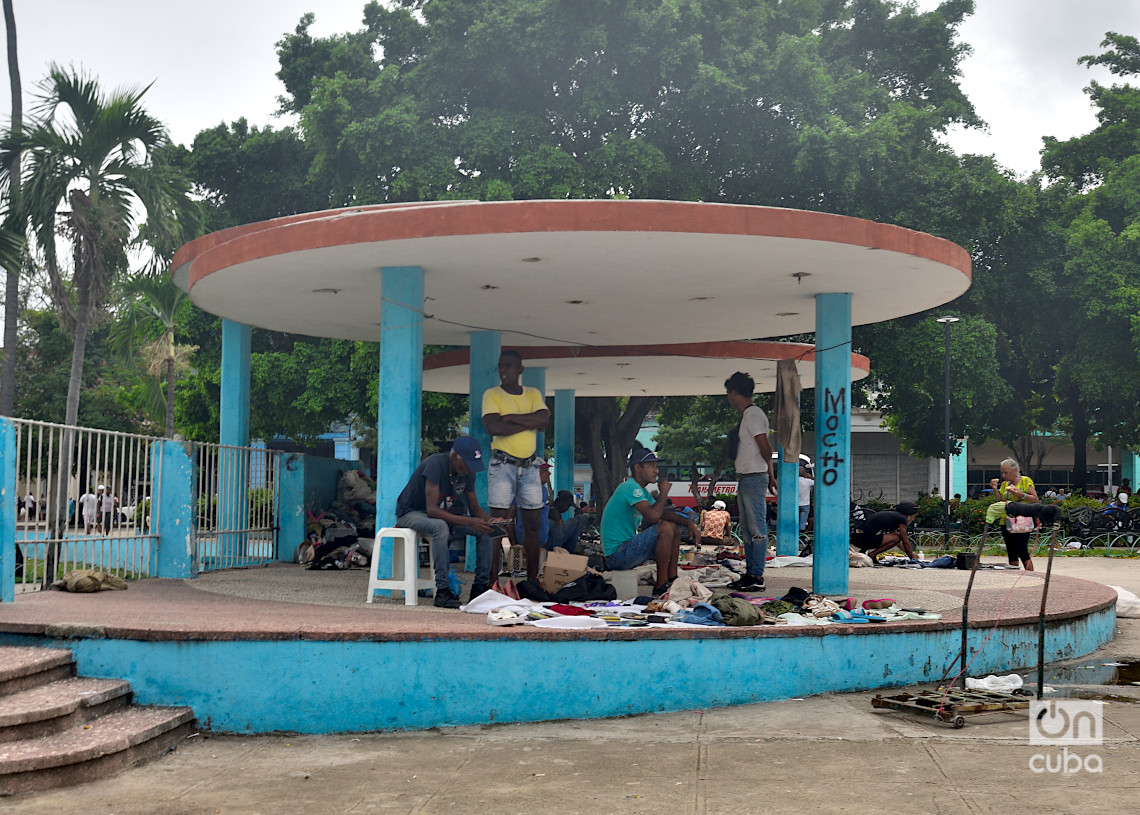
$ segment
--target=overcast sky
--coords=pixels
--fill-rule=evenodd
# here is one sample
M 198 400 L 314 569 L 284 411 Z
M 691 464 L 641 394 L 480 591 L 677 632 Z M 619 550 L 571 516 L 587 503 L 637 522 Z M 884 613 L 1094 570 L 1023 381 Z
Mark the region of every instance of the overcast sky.
M 283 88 L 276 78 L 275 44 L 310 9 L 317 14 L 312 32 L 318 36 L 360 28 L 364 0 L 125 0 L 14 0 L 26 110 L 49 62 L 72 63 L 93 73 L 106 88 L 155 82 L 144 101 L 150 111 L 167 124 L 175 141 L 189 144 L 200 130 L 244 116 L 255 124 L 283 124 L 272 116 Z M 1042 135 L 1064 138 L 1090 131 L 1096 124 L 1083 91 L 1091 77 L 1109 83 L 1108 72 L 1076 65 L 1077 57 L 1097 52 L 1106 30 L 1140 37 L 1140 3 L 1135 0 L 976 0 L 977 12 L 961 27 L 960 36 L 975 49 L 963 66 L 962 86 L 990 127 L 987 133 L 954 133 L 951 142 L 959 152 L 994 153 L 1002 164 L 1023 175 L 1037 168 Z M 2 112 L 11 115 L 8 83 L 2 82 Z M 938 0 L 918 0 L 922 9 L 938 6 Z

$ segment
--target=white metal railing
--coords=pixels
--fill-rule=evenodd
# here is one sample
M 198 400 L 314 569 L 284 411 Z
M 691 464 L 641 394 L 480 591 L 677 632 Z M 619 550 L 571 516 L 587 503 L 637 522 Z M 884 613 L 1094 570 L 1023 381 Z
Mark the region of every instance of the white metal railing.
M 153 575 L 157 544 L 157 505 L 150 498 L 158 493 L 160 460 L 153 455 L 156 438 L 113 431 L 88 429 L 16 418 L 16 543 L 24 565 L 16 580 L 18 590 L 34 590 L 47 586 L 68 571 L 78 568 L 101 569 L 130 579 Z
M 197 445 L 197 461 L 198 473 L 195 499 L 198 570 L 209 571 L 265 563 L 276 558 L 277 512 L 280 453 L 260 447 L 244 447 L 202 443 Z

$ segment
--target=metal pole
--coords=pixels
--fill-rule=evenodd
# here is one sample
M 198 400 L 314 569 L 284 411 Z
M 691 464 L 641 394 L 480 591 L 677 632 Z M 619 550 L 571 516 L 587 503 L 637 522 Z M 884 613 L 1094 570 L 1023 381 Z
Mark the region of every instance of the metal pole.
M 937 322 L 942 323 L 944 327 L 944 370 L 945 376 L 944 395 L 945 399 L 944 403 L 945 435 L 944 493 L 942 497 L 944 504 L 944 550 L 949 550 L 950 536 L 951 514 L 950 496 L 952 492 L 950 468 L 952 445 L 950 423 L 951 395 L 950 375 L 951 371 L 950 344 L 950 328 L 951 324 L 958 321 L 957 317 L 948 316 L 939 318 Z

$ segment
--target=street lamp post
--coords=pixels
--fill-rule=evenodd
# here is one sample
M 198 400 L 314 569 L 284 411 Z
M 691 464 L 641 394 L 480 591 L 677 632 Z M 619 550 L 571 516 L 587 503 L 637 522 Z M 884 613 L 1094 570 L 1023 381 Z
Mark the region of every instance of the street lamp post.
M 950 328 L 952 323 L 958 322 L 959 318 L 952 316 L 944 316 L 936 320 L 944 326 L 944 361 L 945 383 L 944 394 L 945 444 L 944 513 L 944 550 L 949 551 L 951 516 L 950 494 L 951 496 L 950 467 L 952 444 L 950 424 L 951 395 L 950 382 Z

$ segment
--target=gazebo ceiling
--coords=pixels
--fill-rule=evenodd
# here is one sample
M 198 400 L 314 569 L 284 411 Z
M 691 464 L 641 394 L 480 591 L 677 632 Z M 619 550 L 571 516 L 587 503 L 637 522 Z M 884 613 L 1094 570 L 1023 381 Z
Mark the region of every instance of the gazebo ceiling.
M 807 344 L 763 342 L 718 342 L 675 345 L 610 347 L 522 346 L 516 348 L 523 357 L 524 367 L 545 368 L 545 389 L 548 396 L 558 389 L 573 389 L 576 396 L 667 396 L 724 394 L 724 380 L 737 370 L 745 371 L 755 379 L 757 393 L 775 390 L 777 359 L 796 359 L 802 387 L 814 387 L 815 367 L 814 347 Z M 424 361 L 423 388 L 428 391 L 464 394 L 469 392 L 469 349 L 430 354 Z M 851 354 L 851 380 L 860 380 L 869 374 L 869 361 L 864 355 Z
M 830 214 L 751 206 L 684 202 L 591 200 L 585 201 L 451 202 L 375 206 L 300 215 L 217 232 L 185 245 L 175 256 L 172 275 L 200 308 L 231 320 L 273 330 L 357 340 L 380 340 L 381 267 L 419 266 L 425 271 L 424 338 L 427 343 L 466 345 L 473 330 L 498 330 L 510 345 L 636 345 L 707 342 L 814 332 L 816 294 L 851 292 L 853 324 L 873 323 L 936 307 L 964 293 L 971 283 L 970 260 L 965 250 L 945 240 L 899 227 Z

